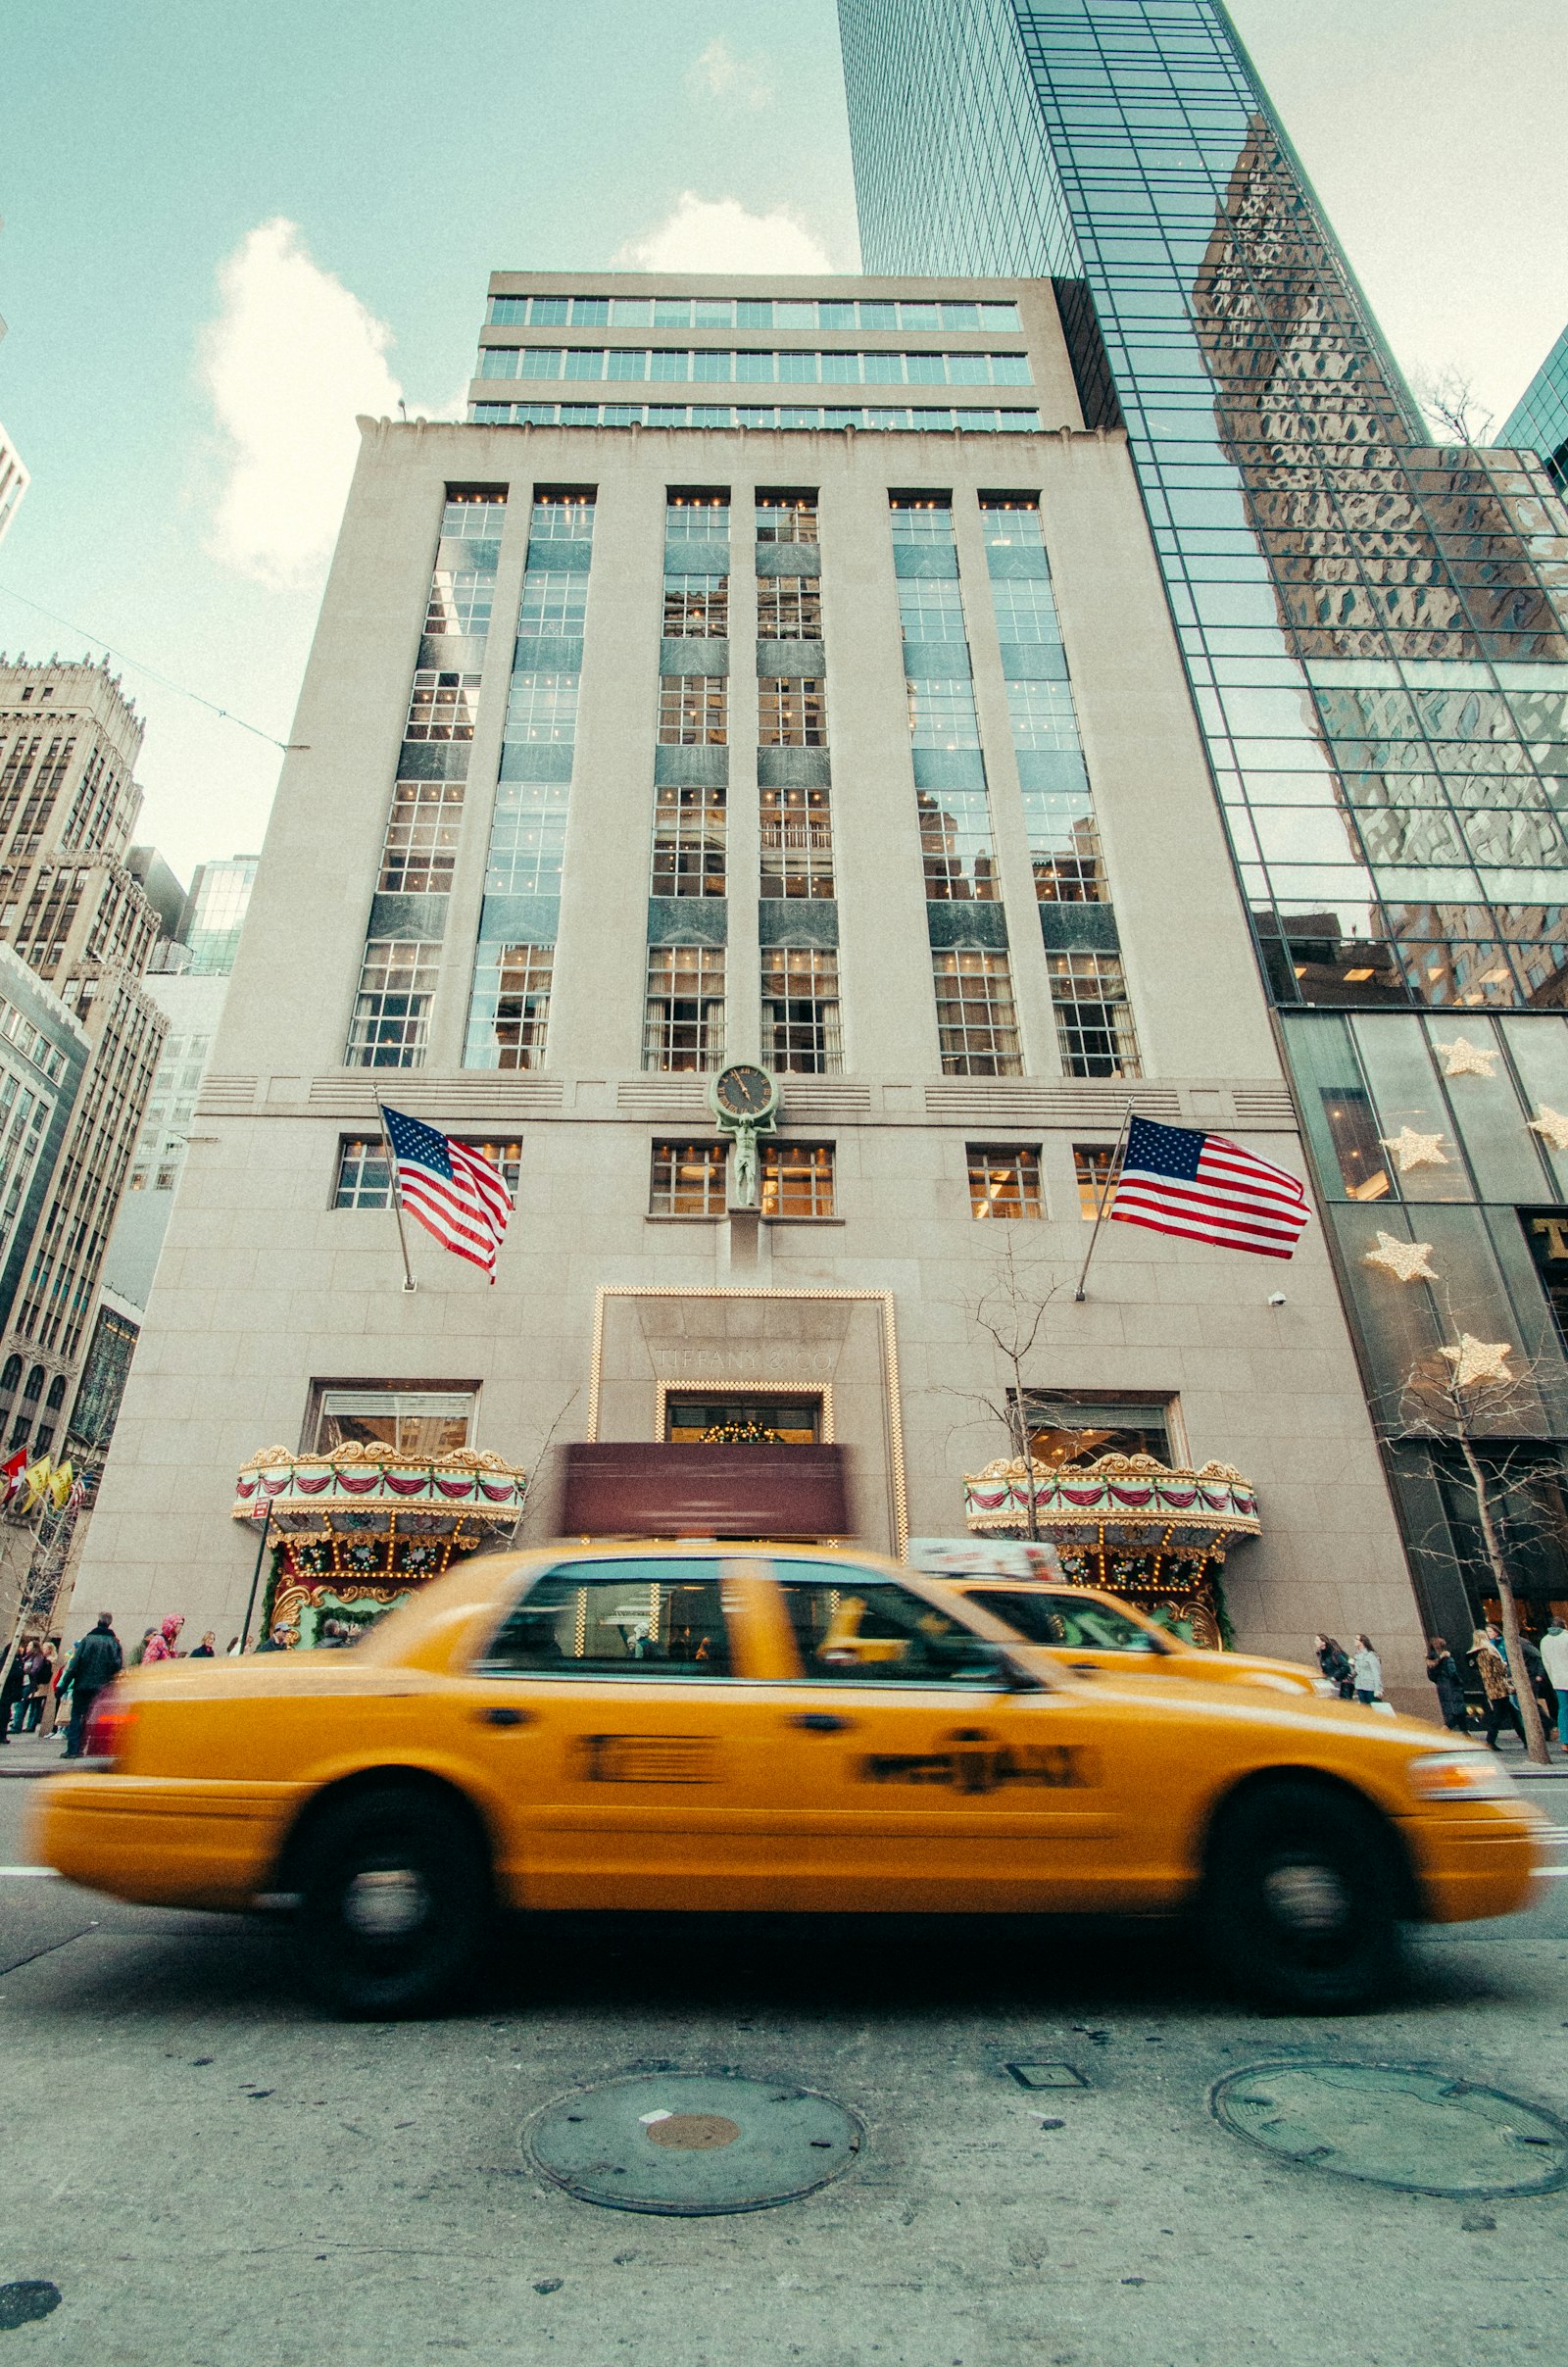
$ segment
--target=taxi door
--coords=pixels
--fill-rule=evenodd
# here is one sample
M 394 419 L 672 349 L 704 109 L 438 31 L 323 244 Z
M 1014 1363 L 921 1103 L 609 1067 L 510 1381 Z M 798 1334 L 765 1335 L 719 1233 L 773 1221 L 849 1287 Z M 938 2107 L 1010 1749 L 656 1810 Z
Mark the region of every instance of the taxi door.
M 501 1879 L 511 1901 L 535 1907 L 716 1908 L 763 1902 L 766 1846 L 756 1820 L 763 1786 L 760 1734 L 743 1713 L 731 1629 L 743 1560 L 714 1553 L 669 1555 L 612 1549 L 563 1557 L 522 1595 L 488 1642 L 466 1685 L 467 1746 L 501 1830 Z M 764 1581 L 752 1564 L 752 1592 Z
M 1115 1890 L 1128 1837 L 1129 1805 L 1088 1687 L 1009 1689 L 999 1649 L 887 1574 L 836 1556 L 819 1560 L 780 1557 L 772 1565 L 793 1644 L 794 1674 L 767 1692 L 768 1750 L 774 1774 L 766 1812 L 775 1834 L 776 1904 L 828 1909 L 1091 1909 Z

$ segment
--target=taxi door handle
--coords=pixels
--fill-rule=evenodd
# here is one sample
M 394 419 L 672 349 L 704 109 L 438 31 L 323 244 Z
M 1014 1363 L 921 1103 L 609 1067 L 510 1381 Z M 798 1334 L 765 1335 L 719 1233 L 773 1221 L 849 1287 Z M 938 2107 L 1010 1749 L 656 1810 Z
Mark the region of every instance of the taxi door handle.
M 852 1730 L 854 1721 L 849 1718 L 829 1713 L 804 1713 L 791 1718 L 789 1722 L 793 1727 L 813 1733 L 834 1733 Z
M 514 1706 L 498 1704 L 481 1707 L 474 1713 L 478 1721 L 495 1727 L 506 1728 L 519 1727 L 533 1722 L 533 1713 Z

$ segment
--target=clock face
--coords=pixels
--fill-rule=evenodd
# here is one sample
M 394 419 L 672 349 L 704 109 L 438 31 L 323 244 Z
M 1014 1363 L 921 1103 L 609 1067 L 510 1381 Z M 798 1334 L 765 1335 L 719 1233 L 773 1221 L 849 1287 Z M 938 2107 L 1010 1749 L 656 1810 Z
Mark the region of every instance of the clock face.
M 719 1074 L 712 1087 L 713 1106 L 720 1115 L 735 1120 L 760 1119 L 770 1111 L 776 1102 L 776 1089 L 773 1079 L 765 1070 L 752 1064 L 734 1064 Z

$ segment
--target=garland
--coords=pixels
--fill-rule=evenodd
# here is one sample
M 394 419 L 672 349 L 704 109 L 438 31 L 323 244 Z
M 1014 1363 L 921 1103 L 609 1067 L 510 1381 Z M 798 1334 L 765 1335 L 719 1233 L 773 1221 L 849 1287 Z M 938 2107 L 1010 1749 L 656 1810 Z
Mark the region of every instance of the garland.
M 754 1420 L 724 1422 L 710 1426 L 703 1433 L 702 1444 L 760 1444 L 777 1445 L 785 1443 L 780 1433 Z

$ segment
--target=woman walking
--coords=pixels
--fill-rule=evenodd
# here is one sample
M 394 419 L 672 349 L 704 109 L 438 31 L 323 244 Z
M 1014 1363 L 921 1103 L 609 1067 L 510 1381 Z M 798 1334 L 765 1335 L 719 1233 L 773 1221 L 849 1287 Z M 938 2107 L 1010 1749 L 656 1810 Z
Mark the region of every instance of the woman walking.
M 1353 1685 L 1350 1659 L 1333 1637 L 1320 1634 L 1315 1639 L 1316 1654 L 1321 1673 L 1336 1689 L 1340 1699 L 1352 1699 Z
M 1475 1664 L 1482 1689 L 1486 1743 L 1489 1749 L 1496 1751 L 1499 1725 L 1510 1724 L 1524 1747 L 1526 1740 L 1521 1714 L 1510 1685 L 1506 1664 L 1486 1630 L 1477 1628 L 1469 1655 Z
M 178 1657 L 177 1640 L 184 1621 L 181 1615 L 172 1615 L 164 1619 L 159 1630 L 148 1643 L 143 1657 L 144 1665 Z
M 1464 1733 L 1469 1731 L 1468 1713 L 1462 1675 L 1455 1659 L 1443 1637 L 1434 1635 L 1429 1641 L 1426 1663 L 1427 1676 L 1437 1692 L 1443 1723 L 1450 1731 Z
M 1383 1681 L 1380 1658 L 1367 1635 L 1357 1634 L 1356 1648 L 1351 1656 L 1351 1667 L 1354 1699 L 1365 1705 L 1383 1699 Z

